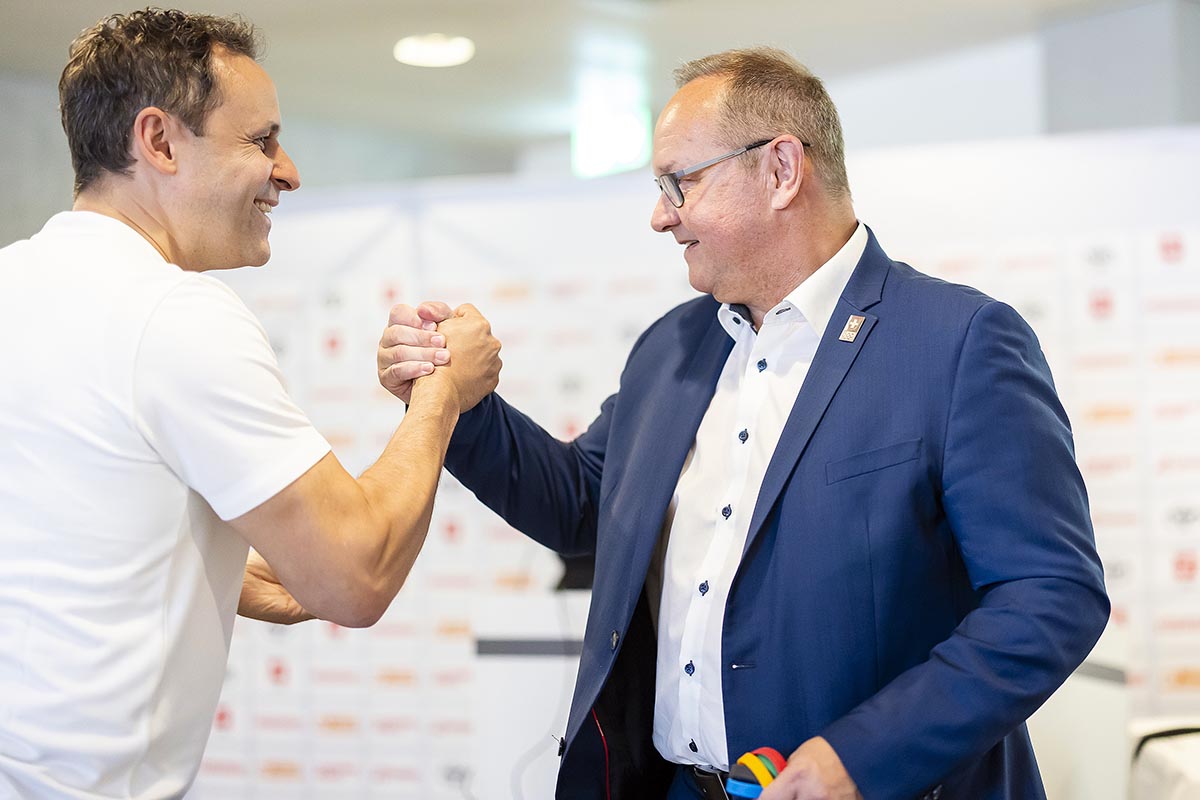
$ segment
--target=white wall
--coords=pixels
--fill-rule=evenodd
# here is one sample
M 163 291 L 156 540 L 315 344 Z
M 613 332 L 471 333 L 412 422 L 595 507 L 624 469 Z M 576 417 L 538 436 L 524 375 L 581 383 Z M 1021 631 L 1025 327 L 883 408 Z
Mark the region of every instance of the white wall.
M 888 67 L 862 74 L 828 81 L 828 88 L 840 112 L 848 153 L 879 147 L 1021 137 L 1039 134 L 1045 130 L 1043 75 L 1044 48 L 1040 37 L 1030 35 Z
M 50 215 L 70 207 L 72 196 L 72 172 L 64 134 L 58 117 L 56 88 L 47 84 L 22 78 L 0 76 L 0 246 L 35 233 Z

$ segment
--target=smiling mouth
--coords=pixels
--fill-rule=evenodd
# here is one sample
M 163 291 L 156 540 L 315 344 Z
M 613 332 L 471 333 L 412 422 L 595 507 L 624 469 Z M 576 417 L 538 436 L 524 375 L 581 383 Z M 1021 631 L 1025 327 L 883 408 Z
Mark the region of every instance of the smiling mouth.
M 260 200 L 255 200 L 254 205 L 259 211 L 265 215 L 269 215 L 272 210 L 272 206 L 267 202 Z

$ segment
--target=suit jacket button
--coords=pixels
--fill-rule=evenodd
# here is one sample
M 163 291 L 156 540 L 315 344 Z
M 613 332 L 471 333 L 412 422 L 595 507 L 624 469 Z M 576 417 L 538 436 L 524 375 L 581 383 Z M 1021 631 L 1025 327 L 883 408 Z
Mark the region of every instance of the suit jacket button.
M 611 634 L 611 648 L 614 652 L 616 650 L 619 642 L 620 636 L 617 630 L 613 630 Z
M 939 800 L 942 794 L 943 785 L 937 785 L 930 793 L 931 800 Z

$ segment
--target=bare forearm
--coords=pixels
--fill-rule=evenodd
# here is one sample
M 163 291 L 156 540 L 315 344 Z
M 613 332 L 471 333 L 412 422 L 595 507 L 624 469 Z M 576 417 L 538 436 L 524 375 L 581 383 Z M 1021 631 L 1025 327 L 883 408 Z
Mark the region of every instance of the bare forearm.
M 371 555 L 371 571 L 380 583 L 379 589 L 390 600 L 400 588 L 410 571 L 427 535 L 439 478 L 450 438 L 459 415 L 457 399 L 439 385 L 427 380 L 420 380 L 415 383 L 410 408 L 378 460 L 359 477 L 358 482 L 371 512 L 387 530 L 387 535 L 381 539 Z
M 352 627 L 369 626 L 379 619 L 407 577 L 426 537 L 442 463 L 461 410 L 474 405 L 497 385 L 500 367 L 499 342 L 492 337 L 486 320 L 469 306 L 444 323 L 446 339 L 462 345 L 453 361 L 412 380 L 410 408 L 379 459 L 356 480 L 349 475 L 331 452 L 263 505 L 230 522 L 267 559 L 297 601 L 319 617 Z

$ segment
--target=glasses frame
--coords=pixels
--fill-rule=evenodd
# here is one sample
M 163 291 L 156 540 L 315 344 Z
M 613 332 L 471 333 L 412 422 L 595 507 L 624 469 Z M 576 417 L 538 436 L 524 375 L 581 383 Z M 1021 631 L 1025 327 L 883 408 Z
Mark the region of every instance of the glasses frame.
M 687 168 L 656 176 L 654 180 L 673 207 L 680 208 L 684 205 L 684 197 L 678 182 L 680 178 L 693 174 L 728 159 L 734 158 L 754 149 L 773 142 L 774 138 L 763 139 Z

